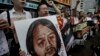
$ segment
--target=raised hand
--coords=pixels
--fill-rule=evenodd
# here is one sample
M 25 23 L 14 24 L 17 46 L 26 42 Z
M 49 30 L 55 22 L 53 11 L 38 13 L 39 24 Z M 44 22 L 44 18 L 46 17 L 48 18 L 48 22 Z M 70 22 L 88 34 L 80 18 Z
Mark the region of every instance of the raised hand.
M 51 1 L 46 2 L 51 6 L 55 5 L 54 4 L 54 3 L 55 2 Z
M 78 5 L 80 2 L 80 0 L 78 0 L 77 3 Z

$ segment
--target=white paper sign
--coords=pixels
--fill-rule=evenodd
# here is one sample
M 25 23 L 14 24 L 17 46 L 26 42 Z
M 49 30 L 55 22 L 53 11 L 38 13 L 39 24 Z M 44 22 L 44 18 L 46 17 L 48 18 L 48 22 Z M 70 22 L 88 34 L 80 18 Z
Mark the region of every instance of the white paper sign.
M 41 56 L 39 55 L 44 56 L 67 56 L 63 42 L 62 38 L 58 24 L 57 19 L 56 21 L 56 16 L 49 16 L 45 17 L 42 17 L 25 20 L 17 21 L 14 22 L 16 31 L 17 32 L 17 36 L 21 47 L 21 50 L 23 50 L 28 54 L 26 55 L 31 54 L 29 55 L 33 56 L 31 55 L 38 56 L 36 55 Z

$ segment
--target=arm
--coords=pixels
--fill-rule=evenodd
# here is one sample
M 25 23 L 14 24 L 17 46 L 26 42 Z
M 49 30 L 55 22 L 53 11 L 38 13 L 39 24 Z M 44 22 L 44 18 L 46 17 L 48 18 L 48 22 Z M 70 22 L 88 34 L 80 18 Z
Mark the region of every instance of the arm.
M 73 15 L 74 13 L 76 16 L 77 11 L 77 8 L 80 2 L 79 0 L 76 2 L 76 5 L 73 11 Z
M 49 1 L 48 3 L 50 6 L 54 6 L 53 7 L 57 13 L 57 14 L 61 14 L 61 12 L 54 3 L 53 1 Z
M 76 3 L 76 5 L 74 9 L 77 10 L 78 4 L 79 6 L 80 1 L 78 0 Z

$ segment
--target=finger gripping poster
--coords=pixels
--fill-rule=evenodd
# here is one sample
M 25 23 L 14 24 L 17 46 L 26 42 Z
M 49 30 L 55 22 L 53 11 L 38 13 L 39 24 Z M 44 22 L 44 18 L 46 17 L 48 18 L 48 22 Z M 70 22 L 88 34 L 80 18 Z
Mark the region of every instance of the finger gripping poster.
M 26 20 L 16 21 L 14 23 L 18 39 L 18 42 L 19 40 L 21 50 L 25 51 L 26 55 L 29 56 L 27 55 L 36 56 L 67 56 L 64 45 L 62 39 L 62 38 L 58 24 L 56 18 L 56 16 L 49 16 L 45 17 L 42 17 L 30 19 Z

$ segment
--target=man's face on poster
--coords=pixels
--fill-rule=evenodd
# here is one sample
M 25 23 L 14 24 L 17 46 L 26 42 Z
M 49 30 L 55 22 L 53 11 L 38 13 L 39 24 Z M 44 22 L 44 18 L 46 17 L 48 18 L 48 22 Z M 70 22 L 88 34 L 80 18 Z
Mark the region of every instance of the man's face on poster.
M 56 37 L 56 36 L 53 30 L 52 30 L 46 26 L 44 26 L 40 24 L 33 30 L 33 37 L 34 35 L 33 41 L 34 49 L 37 55 L 40 56 L 54 56 L 56 52 L 57 47 L 56 44 L 57 46 L 56 40 L 57 42 Z

